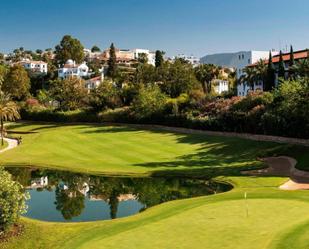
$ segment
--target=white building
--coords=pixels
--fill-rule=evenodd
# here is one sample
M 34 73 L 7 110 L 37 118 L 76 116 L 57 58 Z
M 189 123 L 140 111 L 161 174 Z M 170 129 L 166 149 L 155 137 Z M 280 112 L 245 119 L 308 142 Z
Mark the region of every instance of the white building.
M 190 56 L 188 56 L 184 54 L 180 54 L 173 58 L 175 61 L 175 59 L 178 58 L 180 58 L 184 60 L 189 62 L 190 63 L 194 66 L 198 66 L 200 63 L 200 59 L 192 55 Z
M 24 68 L 33 72 L 44 73 L 45 75 L 48 71 L 48 64 L 46 62 L 42 61 L 24 60 L 25 61 L 21 61 L 20 64 L 23 65 Z
M 216 79 L 212 82 L 214 92 L 218 94 L 222 94 L 222 93 L 230 91 L 229 90 L 229 84 L 228 80 Z
M 102 72 L 101 76 L 96 77 L 86 80 L 85 85 L 85 87 L 88 91 L 89 92 L 94 89 L 98 88 L 98 87 L 104 80 L 104 73 Z
M 71 77 L 76 77 L 80 78 L 89 76 L 89 68 L 85 62 L 84 62 L 81 64 L 76 64 L 75 61 L 71 60 L 68 60 L 65 65 L 61 68 L 58 69 L 58 77 L 63 79 Z
M 213 64 L 224 67 L 235 68 L 237 75 L 237 80 L 239 80 L 244 74 L 243 70 L 249 65 L 256 63 L 260 60 L 265 60 L 269 58 L 269 51 L 243 51 L 235 53 L 228 53 L 209 55 L 201 58 L 201 62 L 205 64 Z M 243 84 L 238 84 L 237 89 L 237 96 L 246 96 L 249 90 L 251 90 L 250 87 L 242 83 Z M 263 87 L 260 83 L 256 83 L 253 90 L 263 89 Z M 272 52 L 272 56 L 278 54 L 278 52 Z
M 144 49 L 133 49 L 132 52 L 133 52 L 133 56 L 135 60 L 138 60 L 141 55 L 142 54 L 146 54 L 148 59 L 148 63 L 152 65 L 155 65 L 155 52 L 151 52 L 150 50 Z

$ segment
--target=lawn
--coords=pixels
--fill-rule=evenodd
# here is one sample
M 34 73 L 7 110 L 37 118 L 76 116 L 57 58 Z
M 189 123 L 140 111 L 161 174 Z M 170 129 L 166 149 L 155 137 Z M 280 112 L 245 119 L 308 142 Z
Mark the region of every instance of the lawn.
M 23 165 L 44 167 L 63 168 L 78 171 L 112 174 L 154 174 L 179 173 L 189 174 L 224 175 L 239 174 L 239 171 L 251 167 L 259 167 L 263 164 L 255 159 L 258 157 L 273 151 L 287 150 L 287 146 L 266 142 L 260 142 L 236 138 L 226 138 L 203 135 L 180 134 L 155 130 L 143 130 L 127 126 L 65 125 L 61 126 L 52 124 L 38 125 L 22 123 L 12 126 L 12 130 L 22 136 L 23 142 L 21 146 L 0 156 L 0 163 L 7 166 Z M 303 154 L 297 156 L 302 159 Z M 297 150 L 296 146 L 291 149 Z
M 309 152 L 308 148 L 232 138 L 215 137 L 198 135 L 179 134 L 157 130 L 143 130 L 132 127 L 120 126 L 66 125 L 62 126 L 49 124 L 44 125 L 22 123 L 12 126 L 13 131 L 23 135 L 23 145 L 0 156 L 1 163 L 5 165 L 34 165 L 40 167 L 52 167 L 119 175 L 175 174 L 224 176 L 219 178 L 233 183 L 235 187 L 232 191 L 216 195 L 169 202 L 151 208 L 139 214 L 130 217 L 109 221 L 81 223 L 49 223 L 26 219 L 22 219 L 26 231 L 21 237 L 3 245 L 3 248 L 13 249 L 42 248 L 91 248 L 204 248 L 215 249 L 220 248 L 285 249 L 309 249 L 309 232 L 307 228 L 309 224 L 309 196 L 307 191 L 280 191 L 277 187 L 288 179 L 277 177 L 250 177 L 240 176 L 240 170 L 265 166 L 255 158 L 265 155 L 278 154 L 287 152 L 299 160 L 301 167 L 306 168 Z M 246 191 L 248 195 L 247 203 L 243 198 Z M 246 210 L 248 206 L 248 217 Z
M 0 138 L 0 150 L 5 149 L 8 145 L 9 144 L 5 141 L 3 141 L 3 146 Z

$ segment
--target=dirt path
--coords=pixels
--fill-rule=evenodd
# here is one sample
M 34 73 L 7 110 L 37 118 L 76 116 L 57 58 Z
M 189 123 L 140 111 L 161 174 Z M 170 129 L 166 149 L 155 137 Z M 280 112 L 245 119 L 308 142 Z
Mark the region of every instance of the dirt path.
M 8 144 L 9 145 L 5 148 L 1 150 L 0 149 L 0 153 L 2 153 L 6 151 L 10 150 L 18 146 L 18 143 L 16 139 L 4 138 L 4 139 Z
M 267 175 L 272 176 L 280 176 L 289 177 L 290 179 L 289 181 L 279 187 L 280 189 L 285 190 L 309 190 L 309 172 L 299 170 L 295 168 L 297 162 L 294 158 L 282 156 L 280 157 L 272 157 L 264 158 L 263 161 L 267 163 L 269 167 L 266 169 L 243 172 L 246 175 L 254 175 L 259 176 L 257 175 L 263 176 Z

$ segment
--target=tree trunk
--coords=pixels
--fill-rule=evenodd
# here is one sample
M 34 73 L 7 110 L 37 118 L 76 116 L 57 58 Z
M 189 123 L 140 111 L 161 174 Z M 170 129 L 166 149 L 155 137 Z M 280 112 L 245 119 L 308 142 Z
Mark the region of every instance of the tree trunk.
M 2 118 L 0 119 L 1 125 L 1 143 L 3 147 L 4 144 L 4 130 L 3 123 L 3 119 Z
M 206 85 L 207 84 L 205 80 L 202 84 L 202 86 L 204 94 L 208 93 L 207 92 Z

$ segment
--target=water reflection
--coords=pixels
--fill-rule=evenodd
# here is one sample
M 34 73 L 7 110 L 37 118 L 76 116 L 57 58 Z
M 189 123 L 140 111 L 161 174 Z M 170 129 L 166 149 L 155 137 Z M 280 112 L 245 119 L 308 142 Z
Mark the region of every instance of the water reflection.
M 150 207 L 167 201 L 205 195 L 213 194 L 226 191 L 232 188 L 228 185 L 222 184 L 209 180 L 203 180 L 179 178 L 131 178 L 107 177 L 52 170 L 41 170 L 30 168 L 8 168 L 7 170 L 13 175 L 14 179 L 20 182 L 30 194 L 31 198 L 28 202 L 29 209 L 26 216 L 32 218 L 49 221 L 89 221 L 111 219 L 128 216 L 142 211 Z

